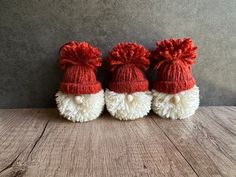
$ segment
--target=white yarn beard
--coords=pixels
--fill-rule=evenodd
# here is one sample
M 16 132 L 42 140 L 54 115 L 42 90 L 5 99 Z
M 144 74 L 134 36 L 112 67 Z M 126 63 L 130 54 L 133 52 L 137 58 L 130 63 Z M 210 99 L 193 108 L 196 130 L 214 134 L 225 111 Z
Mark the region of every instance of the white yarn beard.
M 194 87 L 188 90 L 175 94 L 168 94 L 157 92 L 156 90 L 152 90 L 153 95 L 152 108 L 152 109 L 155 113 L 163 118 L 178 119 L 183 119 L 192 116 L 195 112 L 199 106 L 199 88 L 195 85 Z M 177 103 L 177 101 L 175 102 L 176 97 L 179 97 Z
M 95 94 L 83 94 L 79 95 L 81 100 L 82 100 L 80 104 L 76 103 L 75 99 L 76 95 L 65 94 L 60 91 L 56 93 L 56 101 L 58 109 L 61 115 L 62 115 L 69 120 L 75 122 L 84 122 L 88 121 L 93 120 L 99 117 L 99 116 L 103 110 L 104 106 L 104 91 L 102 90 Z
M 151 108 L 151 104 L 152 96 L 150 91 L 142 92 L 136 92 L 131 94 L 123 93 L 118 93 L 111 91 L 108 89 L 106 89 L 105 94 L 105 101 L 108 112 L 113 116 L 118 119 L 123 120 L 132 120 L 136 119 L 141 118 L 148 114 Z M 128 98 L 128 94 L 132 96 L 133 100 L 131 102 Z

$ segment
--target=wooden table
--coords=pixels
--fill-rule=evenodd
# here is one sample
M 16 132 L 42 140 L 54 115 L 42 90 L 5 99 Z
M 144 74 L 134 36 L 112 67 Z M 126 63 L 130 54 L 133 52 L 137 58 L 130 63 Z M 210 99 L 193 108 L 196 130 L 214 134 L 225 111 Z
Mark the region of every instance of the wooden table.
M 161 176 L 173 176 L 180 177 L 185 176 L 198 177 L 208 177 L 219 176 L 236 177 L 236 107 L 201 107 L 191 119 L 172 121 L 165 119 L 161 119 L 152 113 L 145 118 L 134 121 L 120 121 L 110 117 L 108 113 L 105 113 L 97 120 L 85 123 L 73 123 L 61 118 L 56 109 L 8 109 L 0 110 L 0 175 L 5 177 L 10 176 L 44 177 L 51 176 L 59 177 L 63 176 L 74 177 L 82 176 L 106 177 Z

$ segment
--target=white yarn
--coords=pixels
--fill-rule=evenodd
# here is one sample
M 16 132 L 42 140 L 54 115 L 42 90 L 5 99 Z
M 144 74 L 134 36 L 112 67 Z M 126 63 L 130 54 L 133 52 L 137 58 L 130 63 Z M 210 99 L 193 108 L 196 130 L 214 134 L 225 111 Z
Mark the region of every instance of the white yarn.
M 78 96 L 67 94 L 65 94 L 59 91 L 56 95 L 56 101 L 58 109 L 61 115 L 62 115 L 69 120 L 73 121 L 74 122 L 83 122 L 92 120 L 98 118 L 102 111 L 103 111 L 104 105 L 104 91 L 102 90 L 95 94 L 83 94 Z
M 148 114 L 151 108 L 151 104 L 152 96 L 150 91 L 142 92 L 136 92 L 131 94 L 123 93 L 118 93 L 111 91 L 108 89 L 106 89 L 105 94 L 105 101 L 107 109 L 112 116 L 121 120 L 132 120 L 136 119 L 141 118 Z
M 199 88 L 195 85 L 193 88 L 176 94 L 168 94 L 157 92 L 156 90 L 152 90 L 153 96 L 152 106 L 152 110 L 157 114 L 163 118 L 178 119 L 183 119 L 192 116 L 195 112 L 199 106 Z

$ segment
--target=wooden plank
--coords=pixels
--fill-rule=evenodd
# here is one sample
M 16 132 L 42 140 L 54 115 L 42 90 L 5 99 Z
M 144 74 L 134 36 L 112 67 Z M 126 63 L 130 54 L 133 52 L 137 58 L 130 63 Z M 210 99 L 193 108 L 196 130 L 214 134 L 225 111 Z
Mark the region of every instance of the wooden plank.
M 236 107 L 230 106 L 226 106 L 228 107 L 203 107 L 201 108 L 201 112 L 211 112 L 208 117 L 216 121 L 216 123 L 220 124 L 223 128 L 236 136 Z
M 200 108 L 196 114 L 190 119 L 179 121 L 171 121 L 163 119 L 158 119 L 152 113 L 148 118 L 135 121 L 124 122 L 113 119 L 106 114 L 97 120 L 88 123 L 76 124 L 67 121 L 59 117 L 56 109 L 32 110 L 0 110 L 0 176 L 107 176 L 217 176 L 236 176 L 236 146 L 235 131 L 236 107 L 207 107 L 205 108 Z
M 21 155 L 25 154 L 25 158 L 30 153 L 30 149 L 32 149 L 35 143 L 39 139 L 42 132 L 47 124 L 50 113 L 50 111 L 46 111 L 25 109 L 20 109 L 16 110 L 0 110 L 0 176 L 6 176 L 15 174 L 16 171 L 19 171 L 16 173 L 25 173 L 25 164 L 21 164 L 19 169 L 14 169 L 14 166 L 18 159 Z
M 29 166 L 25 176 L 113 176 L 190 176 L 194 176 L 194 173 L 190 167 L 175 148 L 168 140 L 160 130 L 158 132 L 155 124 L 150 119 L 144 120 L 139 120 L 136 122 L 122 122 L 105 116 L 95 121 L 82 124 L 75 124 L 68 122 L 63 122 L 60 120 L 49 123 L 45 132 L 49 136 L 42 137 L 42 141 L 36 146 L 34 151 L 31 156 L 35 163 L 33 166 Z M 167 147 L 168 151 L 165 150 Z
M 4 163 L 0 163 L 2 171 L 2 176 L 14 176 L 11 174 L 31 177 L 44 176 L 70 176 L 68 177 L 77 176 L 94 176 L 98 177 L 113 176 L 117 177 L 122 176 L 197 176 L 191 167 L 181 154 L 155 123 L 152 119 L 148 118 L 135 121 L 119 121 L 110 117 L 107 113 L 95 121 L 84 123 L 72 123 L 64 119 L 60 118 L 55 110 L 40 111 L 36 114 L 33 110 L 31 113 L 16 111 L 12 110 L 1 117 L 2 126 L 0 132 L 4 132 L 0 141 L 1 147 L 6 146 L 1 150 L 0 159 L 4 159 Z
M 203 177 L 221 176 L 234 177 L 236 176 L 236 138 L 235 133 L 236 107 L 207 107 L 203 108 L 202 106 L 197 112 L 191 119 L 189 119 L 178 121 L 171 121 L 164 119 L 158 119 L 157 116 L 152 115 L 151 117 L 162 130 L 183 156 L 189 163 L 196 172 L 198 176 Z

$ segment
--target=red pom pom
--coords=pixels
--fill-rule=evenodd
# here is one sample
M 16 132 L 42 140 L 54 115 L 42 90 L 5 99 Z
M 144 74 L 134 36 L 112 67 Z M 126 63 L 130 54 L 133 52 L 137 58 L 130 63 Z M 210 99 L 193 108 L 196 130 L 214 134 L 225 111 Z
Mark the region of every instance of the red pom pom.
M 154 67 L 158 68 L 164 63 L 170 63 L 181 62 L 184 64 L 189 66 L 195 63 L 196 54 L 196 50 L 197 48 L 192 42 L 190 38 L 186 38 L 182 39 L 172 39 L 160 41 L 159 40 L 156 44 L 157 46 L 154 50 L 151 55 L 151 59 L 156 63 Z
M 62 69 L 66 69 L 68 67 L 75 65 L 86 65 L 94 69 L 98 68 L 102 64 L 101 57 L 101 53 L 99 49 L 94 47 L 90 45 L 86 42 L 83 42 L 79 43 L 75 41 L 69 41 L 71 42 L 67 43 L 61 47 L 59 52 L 60 54 L 59 62 L 62 68 Z
M 148 59 L 150 52 L 147 50 L 142 46 L 135 43 L 131 43 L 123 42 L 125 43 L 120 43 L 115 46 L 111 52 L 110 50 L 107 60 L 110 66 L 110 70 L 113 70 L 120 66 L 129 64 L 137 67 L 141 69 L 145 70 L 148 68 L 149 64 L 150 63 Z

